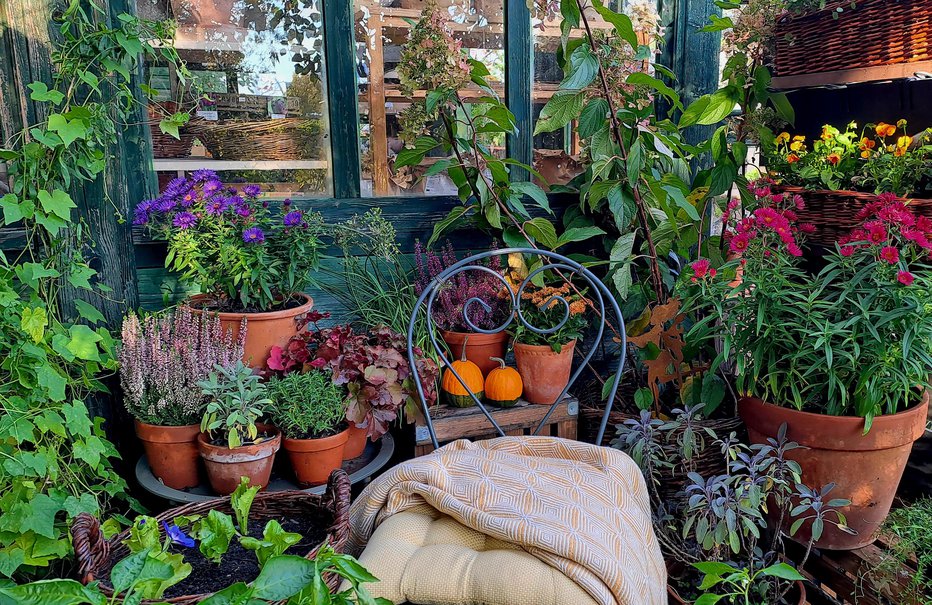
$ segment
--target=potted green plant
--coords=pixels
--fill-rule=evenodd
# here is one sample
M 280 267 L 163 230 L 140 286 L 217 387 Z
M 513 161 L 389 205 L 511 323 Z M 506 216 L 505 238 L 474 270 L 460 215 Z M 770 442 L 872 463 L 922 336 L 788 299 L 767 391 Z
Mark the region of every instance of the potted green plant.
M 552 405 L 568 384 L 576 342 L 582 335 L 587 323 L 585 316 L 588 301 L 575 291 L 568 282 L 558 287 L 549 286 L 538 288 L 529 284 L 522 293 L 519 303 L 519 323 L 514 333 L 515 339 L 514 349 L 516 364 L 524 385 L 524 398 L 531 403 Z M 546 331 L 558 328 L 554 331 L 543 333 L 536 332 L 527 326 Z
M 791 453 L 811 484 L 837 483 L 836 495 L 852 503 L 841 509 L 854 532 L 829 527 L 816 543 L 820 548 L 851 549 L 866 545 L 886 517 L 914 441 L 924 433 L 928 404 L 932 363 L 932 309 L 927 302 L 932 280 L 923 265 L 932 247 L 932 221 L 914 216 L 908 207 L 891 195 L 883 195 L 858 215 L 863 224 L 837 243 L 823 270 L 815 275 L 800 270 L 795 208 L 802 200 L 772 192 L 765 183 L 753 187 L 757 205 L 729 225 L 730 248 L 742 257 L 726 264 L 720 275 L 733 275 L 736 266 L 744 267 L 743 281 L 736 288 L 694 263 L 681 280 L 690 290 L 689 306 L 702 317 L 689 333 L 694 338 L 713 337 L 721 340 L 721 353 L 714 363 L 733 363 L 740 395 L 739 412 L 754 443 L 765 443 L 786 423 L 789 437 L 807 448 Z
M 472 299 L 482 300 L 488 307 L 472 303 L 466 312 L 473 325 L 481 329 L 492 330 L 504 324 L 511 310 L 511 299 L 507 294 L 505 280 L 481 269 L 459 272 L 448 280 L 448 287 L 439 289 L 432 307 L 432 319 L 440 329 L 442 338 L 447 345 L 453 359 L 465 358 L 478 366 L 485 376 L 499 365 L 494 359 L 504 357 L 509 336 L 505 331 L 488 334 L 474 331 L 467 322 L 464 306 Z M 417 279 L 416 288 L 418 294 L 428 288 L 436 277 L 458 261 L 450 241 L 439 254 L 422 248 L 419 242 L 415 245 Z M 501 259 L 496 256 L 489 259 L 488 268 L 497 274 L 502 274 Z
M 287 453 L 299 484 L 303 486 L 314 486 L 324 484 L 333 470 L 341 467 L 346 443 L 349 437 L 349 430 L 346 419 L 346 388 L 333 383 L 330 375 L 315 369 L 303 373 L 293 372 L 282 377 L 274 376 L 267 382 L 269 398 L 269 416 L 273 423 L 283 434 L 283 447 Z
M 298 330 L 297 319 L 311 309 L 314 301 L 302 291 L 309 285 L 312 272 L 317 268 L 322 220 L 319 215 L 293 208 L 290 200 L 283 201 L 279 212 L 260 200 L 261 188 L 253 183 L 238 189 L 224 185 L 213 171 L 199 169 L 189 177 L 172 180 L 157 199 L 144 201 L 136 206 L 134 224 L 144 225 L 154 234 L 169 241 L 166 267 L 178 272 L 181 283 L 201 291 L 187 302 L 194 309 L 218 313 L 225 327 L 237 331 L 244 319 L 249 328 L 244 347 L 244 362 L 254 365 L 262 364 L 274 345 L 283 346 Z
M 201 418 L 208 400 L 199 386 L 217 365 L 232 370 L 242 357 L 245 329 L 240 330 L 238 338 L 224 330 L 217 315 L 194 313 L 185 307 L 157 315 L 150 315 L 141 320 L 134 312 L 125 317 L 122 327 L 122 343 L 119 349 L 120 377 L 126 410 L 133 416 L 136 434 L 142 442 L 148 463 L 154 475 L 167 486 L 176 489 L 194 487 L 200 483 L 200 467 L 197 443 Z
M 203 392 L 209 399 L 201 423 L 201 432 L 198 439 L 199 452 L 205 462 L 208 478 L 212 488 L 221 495 L 231 494 L 240 483 L 240 477 L 248 477 L 251 484 L 263 488 L 268 484 L 275 455 L 281 444 L 281 433 L 272 426 L 258 422 L 265 415 L 271 402 L 267 388 L 249 367 L 240 362 L 233 368 L 216 367 L 206 380 L 199 383 Z

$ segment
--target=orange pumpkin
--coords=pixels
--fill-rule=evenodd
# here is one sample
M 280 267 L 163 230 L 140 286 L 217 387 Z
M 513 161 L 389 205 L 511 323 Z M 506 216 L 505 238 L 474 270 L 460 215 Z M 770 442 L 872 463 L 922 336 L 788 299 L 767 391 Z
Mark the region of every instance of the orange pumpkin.
M 489 358 L 499 363 L 500 367 L 492 370 L 485 379 L 485 396 L 488 403 L 500 407 L 510 407 L 515 405 L 523 393 L 523 382 L 521 376 L 515 368 L 507 367 L 503 359 Z
M 476 403 L 470 393 L 474 394 L 476 398 L 481 399 L 484 393 L 484 379 L 481 369 L 474 363 L 467 360 L 465 355 L 466 347 L 464 342 L 462 358 L 452 362 L 451 367 L 456 373 L 455 375 L 449 368 L 444 371 L 441 382 L 441 390 L 445 401 L 450 405 L 463 408 L 472 406 Z M 457 373 L 463 382 L 457 378 Z

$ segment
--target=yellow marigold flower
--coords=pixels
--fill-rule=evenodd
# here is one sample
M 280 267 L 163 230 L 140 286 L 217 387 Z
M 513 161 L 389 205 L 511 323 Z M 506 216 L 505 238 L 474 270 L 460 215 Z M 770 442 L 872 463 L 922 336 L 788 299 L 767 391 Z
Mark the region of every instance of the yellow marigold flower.
M 912 140 L 910 136 L 905 135 L 899 137 L 896 144 L 898 148 L 907 148 L 911 144 Z
M 897 128 L 903 128 L 907 125 L 907 121 L 904 119 L 899 119 L 896 124 Z
M 790 134 L 787 132 L 781 132 L 776 138 L 776 142 L 777 144 L 781 144 L 787 142 L 790 138 Z
M 793 137 L 793 141 L 797 141 L 800 142 L 805 141 L 806 137 L 802 135 L 797 135 Z
M 868 149 L 864 149 L 861 153 L 860 155 L 861 157 L 866 159 L 870 157 L 871 153 L 872 152 Z
M 831 126 L 824 125 L 822 129 L 821 138 L 824 142 L 832 139 L 834 135 L 830 131 Z
M 795 141 L 790 144 L 790 149 L 794 151 L 800 151 L 804 149 L 805 145 L 800 141 L 793 140 Z
M 895 150 L 895 146 L 891 144 L 887 144 L 889 145 L 886 145 L 886 151 L 890 152 Z

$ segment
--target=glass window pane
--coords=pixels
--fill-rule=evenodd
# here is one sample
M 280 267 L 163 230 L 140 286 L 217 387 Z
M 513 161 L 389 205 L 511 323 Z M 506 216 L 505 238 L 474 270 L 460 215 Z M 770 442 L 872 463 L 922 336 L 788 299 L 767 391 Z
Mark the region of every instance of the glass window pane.
M 137 0 L 137 10 L 142 18 L 172 18 L 178 22 L 175 47 L 191 72 L 191 80 L 184 82 L 166 66 L 154 61 L 147 62 L 147 84 L 158 92 L 158 101 L 149 107 L 156 169 L 161 186 L 172 178 L 202 168 L 216 170 L 227 183 L 259 183 L 273 198 L 331 196 L 330 146 L 323 52 L 323 26 L 319 0 L 303 0 L 293 12 L 282 13 L 286 0 Z M 192 111 L 192 121 L 182 129 L 180 142 L 160 132 L 157 122 L 180 108 Z
M 422 178 L 425 171 L 437 158 L 426 157 L 420 166 L 396 170 L 393 165 L 394 157 L 403 147 L 399 115 L 414 103 L 422 103 L 427 91 L 416 91 L 413 99 L 400 93 L 397 68 L 401 57 L 401 50 L 411 28 L 409 21 L 417 21 L 425 5 L 425 0 L 356 0 L 356 28 L 360 114 L 361 192 L 365 196 L 414 195 L 456 195 L 456 188 L 444 173 Z M 455 38 L 471 57 L 483 61 L 489 68 L 500 94 L 504 93 L 503 0 L 437 0 Z M 479 91 L 466 88 L 461 95 L 465 100 L 479 96 Z M 490 141 L 494 148 L 504 152 L 504 141 Z

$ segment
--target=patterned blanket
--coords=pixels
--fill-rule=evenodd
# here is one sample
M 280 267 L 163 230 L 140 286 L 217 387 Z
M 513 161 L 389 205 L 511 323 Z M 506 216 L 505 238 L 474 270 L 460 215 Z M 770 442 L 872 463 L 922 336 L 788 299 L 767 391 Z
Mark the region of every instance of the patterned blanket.
M 641 473 L 631 458 L 616 450 L 553 437 L 504 437 L 480 442 L 456 441 L 424 457 L 409 460 L 387 471 L 368 485 L 350 509 L 352 534 L 347 551 L 358 556 L 376 527 L 389 516 L 425 503 L 476 531 L 515 544 L 565 574 L 603 605 L 666 605 L 666 572 L 660 549 L 652 528 L 647 489 Z

